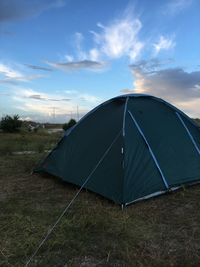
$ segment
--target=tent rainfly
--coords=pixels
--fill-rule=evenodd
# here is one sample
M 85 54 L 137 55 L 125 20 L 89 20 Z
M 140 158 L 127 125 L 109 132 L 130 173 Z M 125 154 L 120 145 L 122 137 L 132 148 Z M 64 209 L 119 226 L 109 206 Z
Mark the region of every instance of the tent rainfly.
M 46 158 L 45 160 L 36 167 L 35 172 L 45 172 L 59 177 L 65 181 L 86 188 L 118 203 L 123 205 L 127 205 L 133 202 L 161 194 L 176 189 L 182 185 L 194 183 L 200 181 L 200 131 L 197 125 L 185 114 L 170 104 L 159 98 L 153 96 L 145 95 L 130 94 L 116 97 L 109 100 L 98 106 L 87 114 L 73 127 L 67 131 L 62 139 Z

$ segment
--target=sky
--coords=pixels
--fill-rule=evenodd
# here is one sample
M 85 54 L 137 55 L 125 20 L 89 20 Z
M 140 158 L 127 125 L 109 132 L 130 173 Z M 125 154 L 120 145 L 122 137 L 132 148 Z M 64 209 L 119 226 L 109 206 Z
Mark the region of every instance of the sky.
M 72 118 L 78 119 L 99 104 L 113 97 L 123 94 L 132 93 L 147 94 L 162 98 L 184 111 L 188 115 L 195 118 L 200 116 L 200 0 L 192 0 L 93 0 L 0 0 L 0 116 L 18 114 L 22 119 L 43 122 L 65 122 Z

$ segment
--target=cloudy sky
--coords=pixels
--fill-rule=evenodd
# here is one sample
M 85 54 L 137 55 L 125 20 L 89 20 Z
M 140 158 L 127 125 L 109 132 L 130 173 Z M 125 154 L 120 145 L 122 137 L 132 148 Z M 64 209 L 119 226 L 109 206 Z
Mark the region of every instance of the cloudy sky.
M 191 117 L 200 117 L 200 0 L 194 0 L 131 0 L 20 0 L 0 0 L 0 116 L 7 114 L 19 114 L 22 118 L 40 121 L 52 121 L 63 122 L 72 117 L 77 118 L 77 106 L 80 116 L 107 99 L 121 94 L 132 93 L 144 93 L 160 97 L 170 102 L 181 109 Z

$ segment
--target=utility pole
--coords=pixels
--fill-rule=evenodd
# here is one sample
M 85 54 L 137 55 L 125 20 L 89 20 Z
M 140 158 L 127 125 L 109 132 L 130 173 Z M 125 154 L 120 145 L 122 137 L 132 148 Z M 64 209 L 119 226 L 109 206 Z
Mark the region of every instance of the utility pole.
M 51 115 L 54 122 L 55 122 L 56 114 L 56 109 L 58 108 L 54 107 L 50 107 L 50 108 L 52 111 Z

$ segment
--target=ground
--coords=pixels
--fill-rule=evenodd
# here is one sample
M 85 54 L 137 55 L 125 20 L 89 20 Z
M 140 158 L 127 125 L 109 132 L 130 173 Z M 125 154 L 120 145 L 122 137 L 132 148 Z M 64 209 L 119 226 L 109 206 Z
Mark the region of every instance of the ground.
M 195 266 L 199 266 L 200 260 L 200 184 L 176 192 L 132 205 L 122 211 L 119 206 L 89 191 L 83 190 L 69 211 L 63 218 L 42 248 L 38 252 L 29 266 L 50 267 L 112 267 Z M 6 267 L 13 266 L 24 266 L 36 247 L 77 191 L 77 187 L 63 182 L 54 177 L 31 174 L 32 170 L 38 161 L 45 157 L 45 150 L 51 149 L 60 137 L 58 133 L 49 134 L 45 132 L 38 133 L 8 134 L 0 133 L 0 266 Z M 13 154 L 13 151 L 31 151 L 37 152 L 33 154 Z

